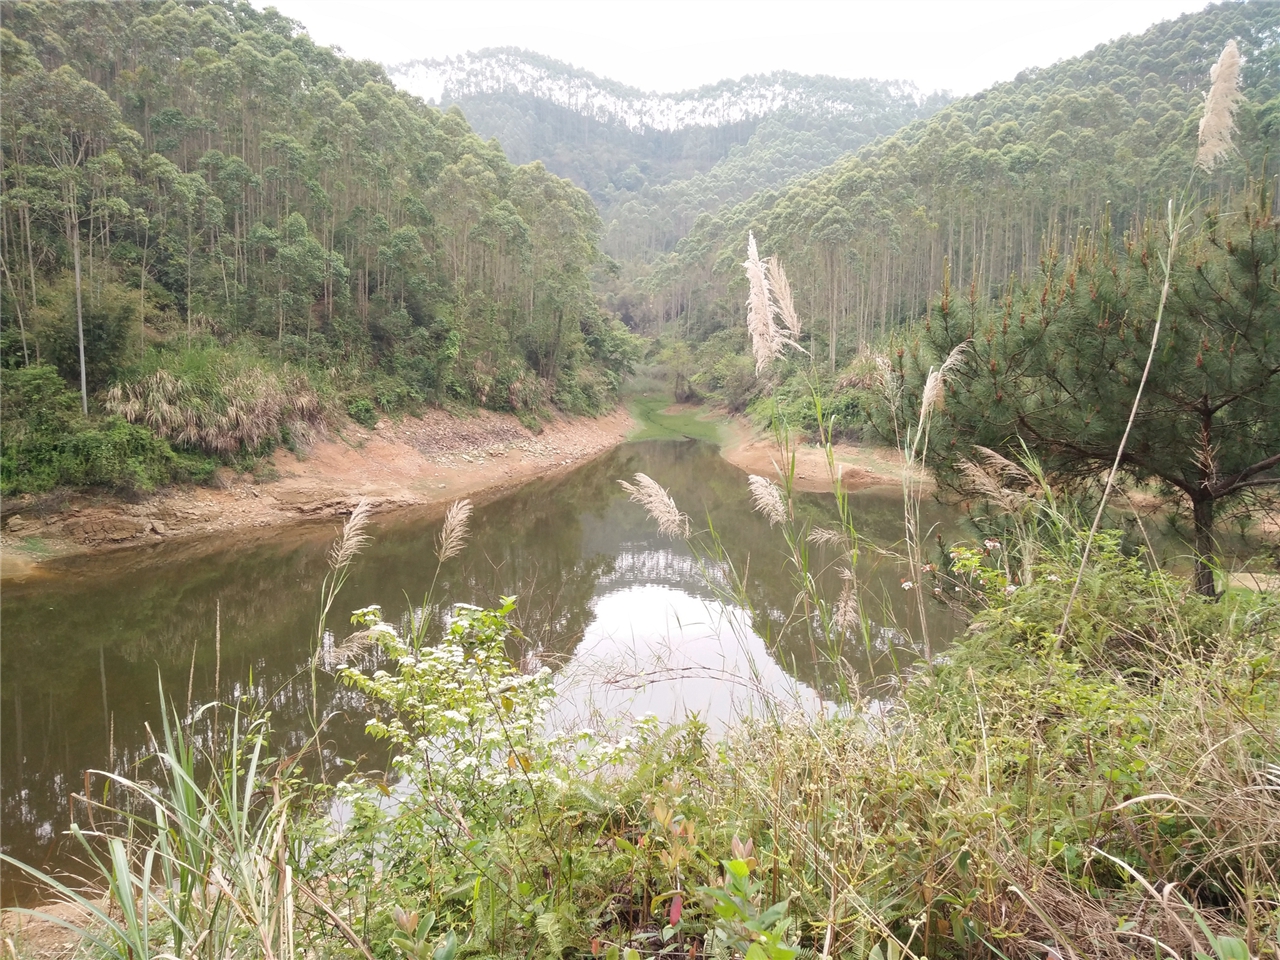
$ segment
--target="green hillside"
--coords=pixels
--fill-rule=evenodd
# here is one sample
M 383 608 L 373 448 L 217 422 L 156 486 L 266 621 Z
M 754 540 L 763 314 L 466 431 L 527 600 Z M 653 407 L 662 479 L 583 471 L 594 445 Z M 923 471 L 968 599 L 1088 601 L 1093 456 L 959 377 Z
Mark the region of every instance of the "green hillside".
M 1080 230 L 1109 223 L 1118 239 L 1131 224 L 1163 209 L 1171 195 L 1183 189 L 1196 145 L 1200 106 L 1210 67 L 1228 39 L 1237 38 L 1245 60 L 1235 155 L 1217 171 L 1214 194 L 1228 198 L 1251 177 L 1273 177 L 1280 163 L 1280 4 L 1221 3 L 1042 70 L 1025 71 L 1012 81 L 954 103 L 808 178 L 701 217 L 686 238 L 628 291 L 662 318 L 662 327 L 701 340 L 725 328 L 715 359 L 738 340 L 746 287 L 740 272 L 748 231 L 754 231 L 763 254 L 778 254 L 786 264 L 801 315 L 807 322 L 805 345 L 832 369 L 881 332 L 922 315 L 949 267 L 951 287 L 984 297 L 1003 288 L 1012 277 L 1027 278 L 1050 247 L 1069 254 Z M 724 378 L 713 374 L 703 385 L 720 389 Z
M 242 456 L 313 433 L 345 410 L 363 421 L 424 402 L 462 402 L 530 414 L 552 406 L 590 412 L 610 404 L 630 348 L 625 331 L 598 309 L 590 278 L 599 260 L 599 217 L 588 195 L 538 164 L 514 166 L 496 143 L 481 140 L 457 111 L 443 113 L 392 87 L 383 69 L 317 46 L 288 19 L 231 0 L 81 4 L 36 1 L 5 4 L 3 14 L 3 274 L 0 360 L 5 370 L 5 489 L 34 489 L 62 482 L 157 482 L 216 459 Z M 69 401 L 51 397 L 50 367 L 67 384 Z
M 940 92 L 922 98 L 909 83 L 801 75 L 785 72 L 744 77 L 673 94 L 647 93 L 530 51 L 500 47 L 444 61 L 415 61 L 390 68 L 395 82 L 445 106 L 457 105 L 480 135 L 496 138 L 516 162 L 543 161 L 550 170 L 588 189 L 602 213 L 602 249 L 619 263 L 617 277 L 605 289 L 613 306 L 634 326 L 650 327 L 656 319 L 650 299 L 634 295 L 631 281 L 644 274 L 653 260 L 671 252 L 700 216 L 824 167 L 844 155 L 937 110 L 950 99 Z

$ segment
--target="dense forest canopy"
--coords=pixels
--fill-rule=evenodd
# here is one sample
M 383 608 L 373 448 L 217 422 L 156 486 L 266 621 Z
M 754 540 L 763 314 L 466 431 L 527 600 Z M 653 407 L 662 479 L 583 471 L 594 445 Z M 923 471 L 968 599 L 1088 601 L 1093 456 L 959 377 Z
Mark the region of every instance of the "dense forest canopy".
M 452 61 L 385 68 L 316 46 L 295 22 L 232 0 L 150 1 L 94 5 L 35 0 L 3 6 L 3 214 L 0 218 L 0 360 L 5 368 L 4 482 L 8 491 L 79 482 L 153 482 L 208 473 L 213 464 L 312 436 L 343 412 L 365 423 L 425 402 L 481 404 L 531 417 L 553 408 L 590 413 L 608 406 L 639 347 L 626 328 L 690 341 L 664 353 L 679 383 L 741 407 L 763 389 L 745 356 L 739 264 L 748 232 L 786 263 L 804 326 L 805 365 L 830 378 L 877 337 L 921 316 L 944 282 L 984 300 L 1031 279 L 1046 256 L 1070 257 L 1082 230 L 1121 237 L 1180 190 L 1190 163 L 1207 69 L 1227 39 L 1236 38 L 1245 59 L 1235 154 L 1195 188 L 1228 207 L 1249 180 L 1264 182 L 1280 169 L 1280 8 L 1264 2 L 1222 3 L 952 103 L 898 84 L 773 73 L 671 95 L 650 95 L 522 50 L 491 50 Z M 392 85 L 392 77 L 454 105 L 443 111 Z
M 635 285 L 634 295 L 647 297 L 662 325 L 698 340 L 739 323 L 745 290 L 738 268 L 749 231 L 754 231 L 763 253 L 779 255 L 787 265 L 801 314 L 809 320 L 810 349 L 834 368 L 880 333 L 923 314 L 949 263 L 953 288 L 995 293 L 1013 277 L 1028 279 L 1050 246 L 1069 254 L 1079 230 L 1110 224 L 1117 239 L 1183 189 L 1195 150 L 1199 115 L 1210 68 L 1228 39 L 1236 38 L 1244 57 L 1243 104 L 1237 117 L 1236 154 L 1205 188 L 1228 204 L 1249 178 L 1274 177 L 1280 165 L 1280 4 L 1255 1 L 1219 4 L 1096 48 L 1086 55 L 1040 69 L 956 102 L 812 176 L 700 218 L 686 238 Z
M 631 281 L 647 272 L 649 262 L 672 251 L 701 215 L 816 170 L 917 118 L 928 116 L 948 101 L 946 93 L 921 96 L 910 83 L 777 73 L 744 77 L 674 94 L 650 94 L 534 53 L 501 47 L 441 61 L 416 61 L 390 68 L 393 80 L 443 106 L 458 105 L 479 133 L 497 139 L 516 162 L 542 160 L 550 170 L 586 188 L 600 208 L 604 224 L 603 249 L 620 264 L 619 279 L 608 286 L 613 304 L 634 325 L 652 325 L 651 299 L 633 294 Z
M 314 415 L 287 408 L 301 389 L 367 418 L 417 402 L 455 400 L 526 412 L 557 406 L 587 412 L 610 404 L 631 348 L 625 331 L 599 309 L 590 281 L 599 261 L 599 217 L 588 195 L 537 163 L 515 167 L 496 144 L 476 136 L 458 111 L 441 112 L 394 88 L 380 65 L 352 60 L 316 45 L 292 21 L 233 0 L 76 4 L 38 1 L 3 5 L 3 314 L 0 355 L 7 370 L 50 363 L 75 388 L 85 370 L 85 397 L 194 451 L 221 453 L 316 423 Z M 6 484 L 21 467 L 22 374 L 8 376 Z M 248 407 L 267 419 L 266 429 L 227 442 Z

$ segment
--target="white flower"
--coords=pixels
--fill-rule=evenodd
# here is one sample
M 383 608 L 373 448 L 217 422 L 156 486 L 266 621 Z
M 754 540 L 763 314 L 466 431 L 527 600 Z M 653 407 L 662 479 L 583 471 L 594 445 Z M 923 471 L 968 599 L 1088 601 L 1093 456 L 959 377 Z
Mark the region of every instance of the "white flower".
M 1000 543 L 997 539 L 988 539 L 984 540 L 984 545 L 987 550 L 992 551 L 1000 549 Z
M 914 588 L 914 583 L 909 580 L 904 580 L 902 583 L 902 588 L 907 591 L 909 591 Z
M 1017 585 L 1011 584 L 1006 586 L 1004 591 L 1006 595 L 1011 595 L 1015 593 L 1018 589 Z

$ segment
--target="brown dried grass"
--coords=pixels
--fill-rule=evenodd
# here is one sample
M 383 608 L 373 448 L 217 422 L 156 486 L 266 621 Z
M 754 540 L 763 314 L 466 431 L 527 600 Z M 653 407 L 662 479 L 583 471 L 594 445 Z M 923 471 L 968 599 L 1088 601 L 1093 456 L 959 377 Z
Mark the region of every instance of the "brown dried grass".
M 302 375 L 277 374 L 252 365 L 234 371 L 228 370 L 213 389 L 202 388 L 163 368 L 133 383 L 114 385 L 107 393 L 106 408 L 132 423 L 146 425 L 158 435 L 179 446 L 219 456 L 258 451 L 269 444 L 282 442 L 286 434 L 296 443 L 307 446 L 326 431 L 323 401 Z

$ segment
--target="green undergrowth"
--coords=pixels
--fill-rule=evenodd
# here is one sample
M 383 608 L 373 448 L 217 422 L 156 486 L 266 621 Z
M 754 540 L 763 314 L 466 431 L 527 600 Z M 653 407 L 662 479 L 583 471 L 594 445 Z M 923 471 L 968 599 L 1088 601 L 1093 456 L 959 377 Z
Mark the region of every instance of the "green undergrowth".
M 1031 957 L 1275 957 L 1280 923 L 1280 819 L 1274 814 L 1280 771 L 1280 604 L 1275 595 L 1234 592 L 1214 602 L 1120 549 L 1116 536 L 1100 536 L 1063 633 L 1059 632 L 1081 544 L 1070 532 L 1058 542 L 1046 535 L 1025 565 L 1006 564 L 997 547 L 959 545 L 925 585 L 966 605 L 972 625 L 940 658 L 884 688 L 850 690 L 847 701 L 823 715 L 771 711 L 714 736 L 696 719 L 668 728 L 644 718 L 549 734 L 545 719 L 555 696 L 548 671 L 524 672 L 505 653 L 518 634 L 503 610 L 456 609 L 440 633 L 425 618 L 407 629 L 383 622 L 377 606 L 355 612 L 353 638 L 334 653 L 338 675 L 365 703 L 370 734 L 391 748 L 392 768 L 327 786 L 302 777 L 296 760 L 266 758 L 266 723 L 247 720 L 216 763 L 213 783 L 196 791 L 193 760 L 164 759 L 170 786 L 145 785 L 136 829 L 121 835 L 118 862 L 102 862 L 114 898 L 132 898 L 125 915 L 152 911 L 147 953 L 105 919 L 99 930 L 102 956 L 205 956 L 174 949 L 179 912 L 184 944 L 200 942 L 202 925 L 215 924 L 223 957 L 253 956 L 302 942 L 331 957 L 684 957 L 746 960 Z M 171 821 L 165 856 L 193 862 L 155 889 L 190 892 L 163 905 L 120 878 L 146 864 L 143 822 Z M 225 902 L 253 895 L 259 906 L 228 916 Z M 215 865 L 224 892 L 198 894 Z M 337 827 L 329 811 L 334 799 L 347 814 Z
M 1066 956 L 1274 956 L 1280 850 L 1273 795 L 1280 783 L 1280 603 L 1259 594 L 1205 602 L 1182 580 L 1152 571 L 1104 537 L 1063 636 L 1055 632 L 1070 591 L 1071 558 L 1045 557 L 1015 589 L 973 550 L 938 584 L 960 583 L 981 597 L 972 629 L 930 667 L 905 678 L 896 692 L 868 691 L 826 716 L 780 713 L 740 723 L 716 739 L 697 720 L 667 729 L 645 722 L 544 737 L 537 720 L 553 696 L 542 675 L 520 675 L 502 654 L 500 640 L 513 634 L 502 613 L 465 614 L 444 645 L 422 652 L 378 624 L 391 673 L 351 669 L 347 678 L 374 703 L 373 731 L 395 745 L 397 778 L 415 784 L 412 802 L 391 815 L 369 786 L 346 785 L 358 812 L 345 834 L 322 843 L 324 874 L 351 898 L 346 909 L 370 918 L 371 937 L 391 935 L 393 905 L 443 917 L 470 956 L 580 956 L 609 951 L 780 960 L 800 953 L 848 957 L 1042 957 L 1047 944 Z
M 633 441 L 660 439 L 692 439 L 720 445 L 724 438 L 724 425 L 721 418 L 708 408 L 688 408 L 666 413 L 673 404 L 669 396 L 647 395 L 632 396 L 627 402 L 627 407 L 641 426 L 627 438 Z
M 0 425 L 0 492 L 6 495 L 42 493 L 58 487 L 98 486 L 121 490 L 151 490 L 158 486 L 185 481 L 201 482 L 209 478 L 221 461 L 200 452 L 177 449 L 145 426 L 129 423 L 121 417 L 92 410 L 86 416 L 82 411 L 79 396 L 68 388 L 52 366 L 37 365 L 5 371 L 0 388 L 0 407 L 4 408 Z

